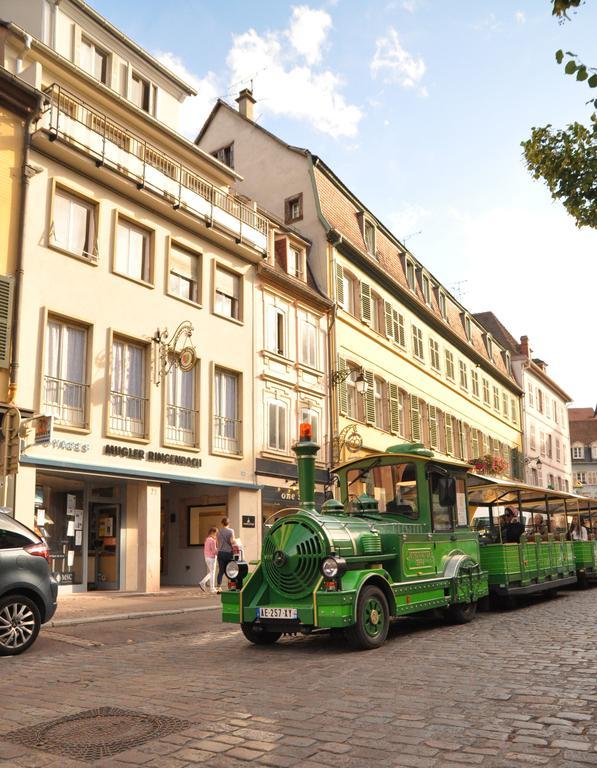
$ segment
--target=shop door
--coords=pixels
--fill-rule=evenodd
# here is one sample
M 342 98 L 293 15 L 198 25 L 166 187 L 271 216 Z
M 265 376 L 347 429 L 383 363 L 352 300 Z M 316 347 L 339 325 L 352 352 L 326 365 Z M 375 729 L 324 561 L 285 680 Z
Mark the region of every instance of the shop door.
M 88 560 L 88 574 L 87 578 L 89 590 L 115 590 L 119 588 L 119 572 L 120 504 L 91 503 L 89 521 Z

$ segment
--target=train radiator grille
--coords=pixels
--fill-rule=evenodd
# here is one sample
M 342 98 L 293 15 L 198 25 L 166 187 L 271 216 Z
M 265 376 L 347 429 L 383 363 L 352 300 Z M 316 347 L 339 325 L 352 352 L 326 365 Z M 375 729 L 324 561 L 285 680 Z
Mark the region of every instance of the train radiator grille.
M 320 574 L 320 567 L 324 554 L 324 548 L 321 536 L 317 530 L 304 520 L 286 518 L 278 522 L 271 530 L 265 540 L 263 549 L 262 562 L 266 579 L 270 586 L 278 592 L 296 597 L 304 597 L 312 591 Z

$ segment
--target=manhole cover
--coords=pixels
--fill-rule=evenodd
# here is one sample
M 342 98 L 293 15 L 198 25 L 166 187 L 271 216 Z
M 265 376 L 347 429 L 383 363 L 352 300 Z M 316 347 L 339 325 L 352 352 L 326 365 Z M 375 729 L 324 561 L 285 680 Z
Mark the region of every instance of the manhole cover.
M 33 748 L 41 749 L 52 753 L 91 761 L 110 756 L 157 738 L 191 727 L 193 723 L 175 718 L 123 710 L 111 707 L 101 707 L 33 726 L 23 728 L 1 736 L 0 738 Z

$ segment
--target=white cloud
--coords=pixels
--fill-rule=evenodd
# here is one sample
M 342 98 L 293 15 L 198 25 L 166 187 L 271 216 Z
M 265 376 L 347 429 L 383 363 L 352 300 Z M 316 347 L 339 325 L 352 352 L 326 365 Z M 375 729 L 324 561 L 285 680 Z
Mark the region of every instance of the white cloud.
M 209 72 L 202 78 L 191 73 L 185 66 L 181 59 L 171 52 L 158 52 L 155 57 L 165 66 L 198 91 L 198 95 L 193 97 L 187 97 L 181 107 L 179 132 L 191 140 L 195 138 L 218 97 L 217 77 L 213 72 Z
M 403 242 L 410 237 L 420 233 L 423 227 L 425 219 L 430 216 L 430 211 L 418 204 L 403 204 L 402 207 L 388 215 L 388 224 L 391 230 L 399 240 Z
M 326 11 L 312 9 L 307 6 L 293 7 L 293 12 L 288 34 L 292 46 L 299 54 L 303 55 L 307 64 L 312 65 L 321 61 L 322 47 L 325 42 L 328 32 L 332 25 L 332 19 Z
M 515 12 L 515 19 L 518 24 L 524 24 L 526 20 L 526 17 L 523 11 L 519 10 Z
M 233 37 L 233 45 L 227 57 L 230 78 L 230 82 L 236 90 L 253 80 L 258 112 L 286 116 L 309 123 L 314 128 L 335 138 L 356 136 L 363 113 L 360 108 L 347 102 L 341 91 L 343 84 L 340 76 L 328 69 L 314 67 L 314 63 L 319 60 L 331 24 L 327 13 L 309 10 L 305 5 L 294 9 L 289 29 L 258 34 L 254 29 Z M 309 41 L 305 36 L 308 29 L 319 29 L 315 41 Z
M 418 4 L 418 0 L 403 0 L 402 5 L 403 9 L 410 13 L 414 13 L 417 9 Z
M 494 13 L 490 13 L 489 15 L 479 21 L 472 24 L 471 26 L 473 30 L 478 31 L 495 31 L 500 28 L 501 24 L 497 19 Z
M 376 48 L 374 56 L 370 64 L 371 73 L 373 77 L 381 76 L 385 82 L 394 83 L 406 88 L 416 87 L 422 78 L 426 70 L 425 63 L 421 57 L 416 58 L 406 51 L 401 45 L 398 34 L 394 28 L 390 26 L 387 36 L 378 38 L 376 42 Z

